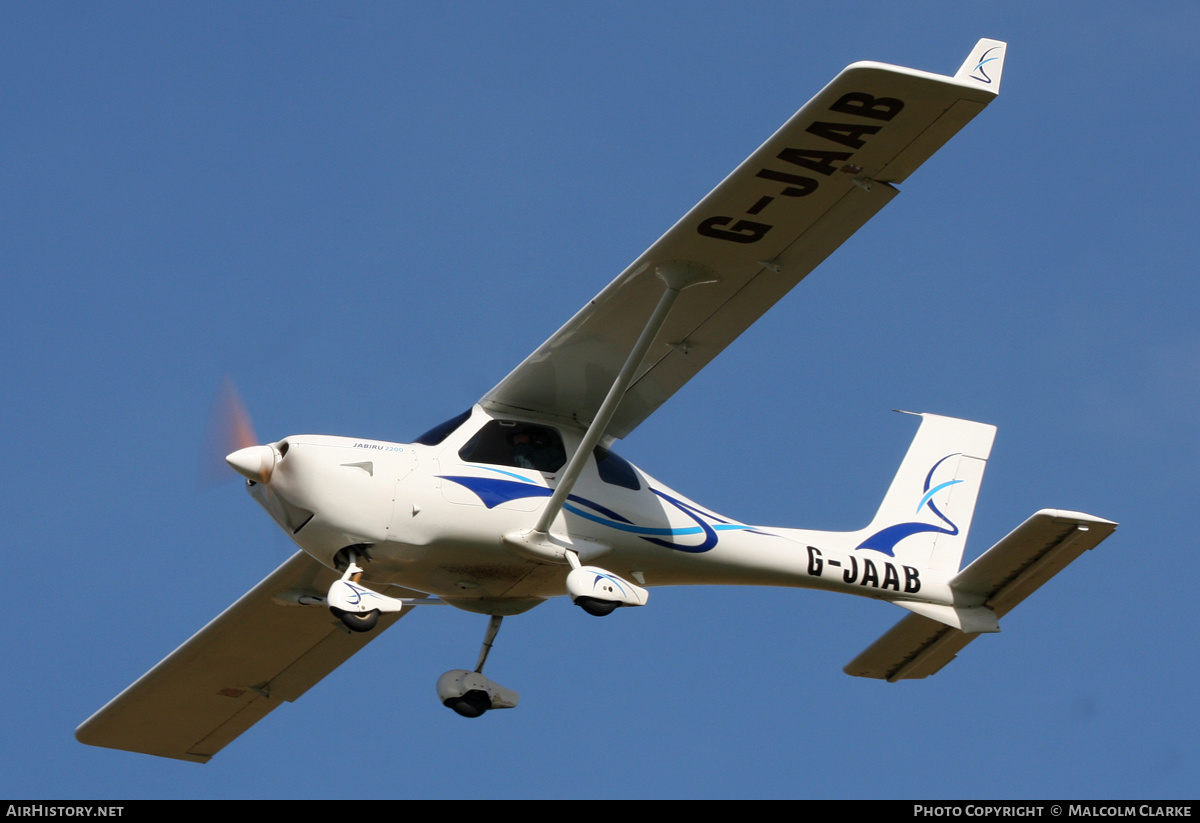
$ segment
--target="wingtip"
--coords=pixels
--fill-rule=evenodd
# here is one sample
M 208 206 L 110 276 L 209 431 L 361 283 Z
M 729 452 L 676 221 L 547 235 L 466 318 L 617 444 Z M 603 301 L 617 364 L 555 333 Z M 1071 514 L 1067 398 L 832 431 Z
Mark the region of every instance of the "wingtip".
M 979 40 L 953 78 L 961 83 L 982 88 L 994 94 L 999 93 L 1004 61 L 1008 45 L 1002 41 L 983 38 Z

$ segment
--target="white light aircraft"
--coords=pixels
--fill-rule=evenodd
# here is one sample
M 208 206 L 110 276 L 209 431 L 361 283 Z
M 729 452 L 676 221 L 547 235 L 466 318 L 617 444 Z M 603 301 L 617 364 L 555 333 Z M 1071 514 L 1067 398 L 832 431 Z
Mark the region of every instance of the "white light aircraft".
M 501 621 L 563 594 L 593 616 L 644 604 L 654 586 L 711 584 L 781 586 L 830 590 L 886 600 L 909 614 L 844 668 L 849 675 L 895 680 L 930 676 L 1064 566 L 1111 534 L 1116 523 L 1072 511 L 1040 510 L 963 570 L 959 566 L 995 427 L 923 413 L 918 431 L 878 511 L 865 529 L 844 533 L 752 526 L 715 513 L 635 468 L 612 451 L 612 442 L 627 435 L 898 193 L 896 186 L 995 98 L 999 89 L 1006 44 L 984 39 L 952 78 L 868 61 L 848 66 L 635 262 L 469 410 L 407 444 L 308 434 L 238 449 L 225 459 L 244 477 L 250 494 L 301 549 L 274 572 L 79 727 L 75 736 L 85 743 L 204 763 L 283 701 L 293 701 L 413 607 L 439 602 L 491 617 L 476 667 L 442 674 L 436 690 L 443 703 L 468 718 L 517 705 L 518 695 L 481 674 Z

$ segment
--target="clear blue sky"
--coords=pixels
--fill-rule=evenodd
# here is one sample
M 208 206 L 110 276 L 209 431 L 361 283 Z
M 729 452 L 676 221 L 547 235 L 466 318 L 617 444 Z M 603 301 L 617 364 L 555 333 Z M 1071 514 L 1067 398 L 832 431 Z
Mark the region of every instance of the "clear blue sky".
M 1200 389 L 1195 60 L 1199 13 L 1194 3 L 672 3 L 656 4 L 114 3 L 13 2 L 0 6 L 0 169 L 0 342 L 6 401 L 0 406 L 9 605 L 0 638 L 0 737 L 6 744 L 0 796 L 56 798 L 207 797 L 1197 797 L 1196 530 Z M 874 509 L 915 428 L 895 407 L 985 420 L 1000 427 L 967 552 L 974 556 L 1040 507 L 1072 508 L 1121 521 L 1117 535 L 1072 565 L 934 678 L 892 685 L 846 677 L 840 668 L 904 614 L 886 603 L 793 590 L 655 589 L 650 606 L 596 621 L 559 599 L 504 624 L 487 673 L 523 694 L 521 708 L 466 722 L 438 705 L 432 688 L 441 671 L 474 664 L 486 620 L 444 607 L 414 613 L 296 703 L 283 707 L 204 767 L 76 744 L 73 728 L 286 558 L 289 544 L 236 483 L 197 490 L 198 455 L 210 403 L 224 373 L 235 378 L 265 440 L 308 431 L 404 441 L 472 403 L 632 260 L 841 68 L 863 58 L 952 74 L 980 36 L 1010 42 L 1001 98 L 901 187 L 904 194 L 618 448 L 624 456 L 697 501 L 748 523 L 835 529 L 859 528 Z

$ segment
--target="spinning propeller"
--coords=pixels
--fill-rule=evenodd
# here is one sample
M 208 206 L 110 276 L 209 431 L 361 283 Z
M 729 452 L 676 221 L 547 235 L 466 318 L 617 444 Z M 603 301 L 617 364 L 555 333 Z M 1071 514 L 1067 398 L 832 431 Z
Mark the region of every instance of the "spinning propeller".
M 278 454 L 272 446 L 259 444 L 248 409 L 227 375 L 221 382 L 210 413 L 202 462 L 202 485 L 213 485 L 229 478 L 227 465 L 251 481 L 264 484 L 268 482 Z

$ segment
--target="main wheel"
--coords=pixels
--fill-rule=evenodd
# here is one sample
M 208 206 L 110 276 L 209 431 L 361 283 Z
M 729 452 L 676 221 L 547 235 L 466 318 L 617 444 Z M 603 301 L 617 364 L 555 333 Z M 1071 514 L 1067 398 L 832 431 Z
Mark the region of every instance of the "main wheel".
M 349 630 L 361 633 L 369 632 L 376 627 L 380 614 L 379 609 L 364 613 L 354 613 L 331 607 L 331 612 L 335 614 Z
M 618 601 L 606 600 L 584 596 L 575 599 L 574 603 L 586 612 L 591 615 L 600 617 L 605 616 L 613 612 L 617 607 L 621 605 Z
M 470 690 L 460 697 L 448 699 L 443 703 L 461 716 L 472 718 L 482 716 L 491 706 L 491 699 L 487 693 L 481 690 Z

